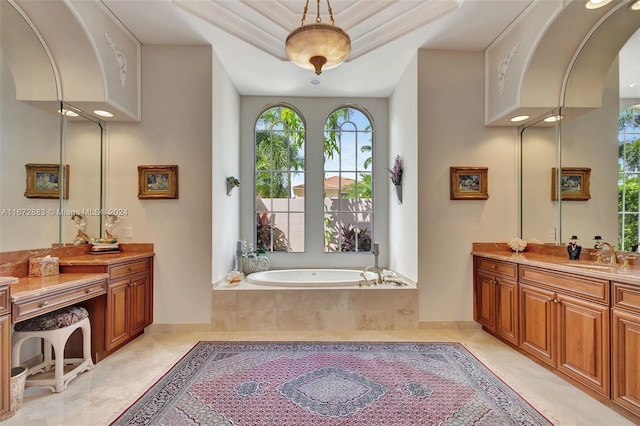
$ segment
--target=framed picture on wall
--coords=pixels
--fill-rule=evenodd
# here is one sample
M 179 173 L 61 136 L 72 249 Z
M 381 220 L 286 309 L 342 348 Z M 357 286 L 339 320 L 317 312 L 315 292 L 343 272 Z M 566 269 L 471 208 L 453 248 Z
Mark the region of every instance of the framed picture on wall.
M 60 197 L 61 189 L 64 200 L 69 198 L 69 165 L 60 166 L 59 164 L 26 164 L 26 184 L 25 197 L 30 198 L 47 198 L 56 199 Z M 59 175 L 62 169 L 63 176 Z
M 591 169 L 589 168 L 563 167 L 559 182 L 559 186 L 562 199 L 563 200 L 585 201 L 590 199 L 590 175 Z M 556 184 L 557 178 L 557 169 L 552 167 L 551 186 L 551 197 L 552 201 L 557 201 L 558 197 L 557 196 Z
M 138 167 L 138 178 L 139 182 L 138 199 L 178 199 L 178 165 L 142 165 Z
M 450 200 L 484 200 L 488 199 L 488 184 L 487 180 L 488 174 L 488 168 L 484 167 L 450 167 Z

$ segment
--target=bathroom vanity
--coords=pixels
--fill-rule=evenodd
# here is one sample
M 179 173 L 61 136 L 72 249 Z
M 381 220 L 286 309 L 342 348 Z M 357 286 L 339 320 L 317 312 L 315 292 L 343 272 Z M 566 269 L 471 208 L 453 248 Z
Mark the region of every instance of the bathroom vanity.
M 89 311 L 91 326 L 91 348 L 93 361 L 97 363 L 143 333 L 145 328 L 153 322 L 153 263 L 154 259 L 153 244 L 121 244 L 121 253 L 89 254 L 89 246 L 54 247 L 50 249 L 27 250 L 1 253 L 0 279 L 0 415 L 9 409 L 10 360 L 11 346 L 10 335 L 12 324 L 71 305 L 81 305 Z M 28 276 L 28 259 L 47 255 L 59 257 L 59 274 L 42 277 Z M 81 335 L 70 337 L 66 350 L 74 353 L 81 350 Z
M 640 378 L 637 367 L 640 357 L 640 265 L 628 265 L 568 260 L 565 247 L 530 244 L 525 253 L 512 253 L 506 244 L 475 243 L 473 248 L 474 282 L 474 320 L 480 323 L 485 330 L 540 364 L 636 422 L 640 421 Z

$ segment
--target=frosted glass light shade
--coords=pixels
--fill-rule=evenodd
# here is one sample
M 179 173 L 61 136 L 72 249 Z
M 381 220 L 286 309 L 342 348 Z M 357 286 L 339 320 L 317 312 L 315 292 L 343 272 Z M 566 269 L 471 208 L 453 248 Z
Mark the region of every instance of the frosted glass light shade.
M 287 55 L 292 62 L 301 67 L 307 69 L 314 70 L 317 75 L 320 75 L 323 69 L 331 69 L 341 64 L 349 56 L 351 49 L 351 43 L 348 34 L 340 28 L 333 25 L 321 23 L 313 23 L 300 26 L 289 34 L 286 40 L 285 48 Z

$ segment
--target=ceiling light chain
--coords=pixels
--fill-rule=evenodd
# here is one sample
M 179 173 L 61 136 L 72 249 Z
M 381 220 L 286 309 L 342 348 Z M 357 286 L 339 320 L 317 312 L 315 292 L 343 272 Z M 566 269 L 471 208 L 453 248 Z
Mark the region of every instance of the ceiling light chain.
M 301 26 L 304 26 L 305 24 L 306 17 L 308 10 L 308 8 L 309 0 L 306 0 L 306 1 L 302 17 L 301 22 Z

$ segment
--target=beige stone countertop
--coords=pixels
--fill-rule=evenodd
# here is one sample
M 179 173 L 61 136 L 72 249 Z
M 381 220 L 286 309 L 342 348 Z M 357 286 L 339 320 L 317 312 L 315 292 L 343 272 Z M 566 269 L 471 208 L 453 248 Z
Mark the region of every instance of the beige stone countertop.
M 488 250 L 474 249 L 470 254 L 477 256 L 516 263 L 518 264 L 534 266 L 574 274 L 591 277 L 600 278 L 632 284 L 640 285 L 640 264 L 636 264 L 628 267 L 623 266 L 622 262 L 612 265 L 606 261 L 598 263 L 592 260 L 569 260 L 568 255 L 565 257 L 559 255 L 534 252 L 515 253 L 510 251 Z
M 0 276 L 0 286 L 4 286 L 16 283 L 17 281 L 18 283 L 18 278 L 14 277 L 2 276 Z
M 106 273 L 65 273 L 61 274 L 42 277 L 29 276 L 19 278 L 15 283 L 10 285 L 11 293 L 11 301 L 16 302 L 43 295 L 57 293 L 93 282 L 97 282 L 101 280 L 105 280 L 110 276 Z
M 134 260 L 143 259 L 154 256 L 154 252 L 121 252 L 117 253 L 110 253 L 88 254 L 59 258 L 59 264 L 64 266 L 81 265 L 111 265 Z

